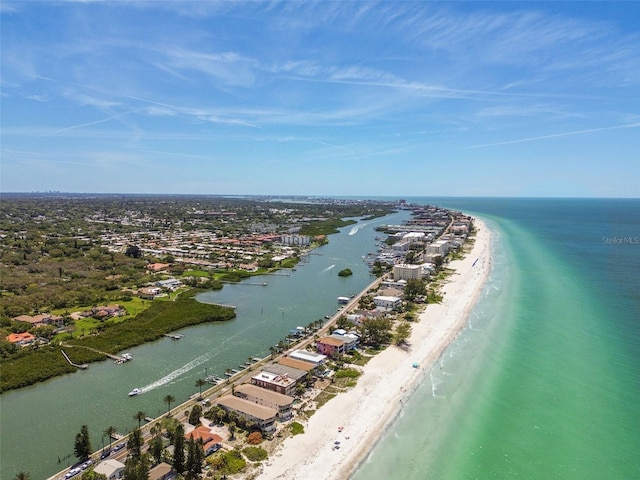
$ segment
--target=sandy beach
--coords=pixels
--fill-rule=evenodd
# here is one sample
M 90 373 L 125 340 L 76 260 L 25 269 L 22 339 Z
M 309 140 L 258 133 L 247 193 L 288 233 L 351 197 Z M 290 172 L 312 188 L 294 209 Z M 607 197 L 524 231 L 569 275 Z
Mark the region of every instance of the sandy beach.
M 482 222 L 474 219 L 478 231 L 472 251 L 463 259 L 450 262 L 449 267 L 455 270 L 442 289 L 443 303 L 428 305 L 418 321 L 413 324 L 409 350 L 392 346 L 374 357 L 366 366 L 355 387 L 349 391 L 339 394 L 316 412 L 305 425 L 305 433 L 286 439 L 277 451 L 264 465 L 258 480 L 285 479 L 343 480 L 348 477 L 369 452 L 383 432 L 385 427 L 399 412 L 405 399 L 429 372 L 446 348 L 466 325 L 468 316 L 476 301 L 488 276 L 491 267 L 490 232 Z M 340 448 L 333 448 L 338 441 Z

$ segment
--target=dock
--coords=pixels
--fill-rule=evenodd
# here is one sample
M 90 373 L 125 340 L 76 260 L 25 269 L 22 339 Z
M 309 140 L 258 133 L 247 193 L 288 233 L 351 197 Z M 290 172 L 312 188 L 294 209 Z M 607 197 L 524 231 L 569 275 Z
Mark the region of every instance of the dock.
M 235 310 L 238 308 L 234 305 L 229 304 L 215 303 L 209 303 L 209 304 L 218 306 L 222 307 L 231 308 Z
M 79 369 L 86 369 L 88 368 L 88 364 L 76 364 L 70 360 L 70 359 L 64 350 L 60 349 L 62 354 L 69 364 Z

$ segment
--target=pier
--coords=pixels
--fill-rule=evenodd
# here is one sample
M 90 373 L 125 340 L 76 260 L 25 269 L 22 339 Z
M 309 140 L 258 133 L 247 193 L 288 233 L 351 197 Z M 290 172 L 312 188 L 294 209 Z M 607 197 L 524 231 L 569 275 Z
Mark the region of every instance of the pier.
M 105 352 L 86 346 L 75 345 L 67 344 L 63 344 L 61 341 L 60 345 L 61 347 L 82 348 L 88 349 L 95 352 L 103 355 L 114 360 L 119 364 L 124 363 L 132 358 L 128 357 L 115 355 Z M 73 364 L 68 358 L 64 351 L 63 354 L 70 364 Z M 82 366 L 77 368 L 83 368 Z M 83 367 L 86 368 L 88 367 Z
M 73 363 L 65 352 L 65 351 L 61 349 L 61 352 L 62 354 L 69 364 L 79 369 L 86 369 L 88 368 L 88 364 L 77 364 Z
M 218 306 L 222 307 L 231 308 L 235 310 L 238 308 L 234 305 L 229 304 L 215 303 L 210 303 L 206 302 L 209 304 Z
M 259 282 L 261 283 L 255 282 L 238 282 L 222 281 L 223 284 L 240 285 L 262 286 L 268 286 L 267 282 Z

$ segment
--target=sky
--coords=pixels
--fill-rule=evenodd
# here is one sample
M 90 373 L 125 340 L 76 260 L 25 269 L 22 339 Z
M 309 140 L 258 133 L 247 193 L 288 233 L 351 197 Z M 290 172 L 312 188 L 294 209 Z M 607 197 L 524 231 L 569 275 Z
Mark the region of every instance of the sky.
M 1 99 L 0 192 L 148 193 L 246 195 L 593 197 L 640 197 L 640 2 L 504 2 L 324 1 L 245 2 L 223 1 L 19 1 L 4 0 L 0 3 L 1 35 Z

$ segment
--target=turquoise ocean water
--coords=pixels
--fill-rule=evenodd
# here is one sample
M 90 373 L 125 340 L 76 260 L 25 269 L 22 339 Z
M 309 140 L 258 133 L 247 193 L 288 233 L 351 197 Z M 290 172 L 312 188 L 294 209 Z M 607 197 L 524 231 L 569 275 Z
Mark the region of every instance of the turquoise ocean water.
M 482 296 L 469 320 L 469 325 L 429 373 L 353 476 L 352 480 L 397 478 L 410 479 L 640 479 L 640 200 L 535 199 L 407 199 L 455 208 L 480 215 L 495 232 L 493 269 Z

